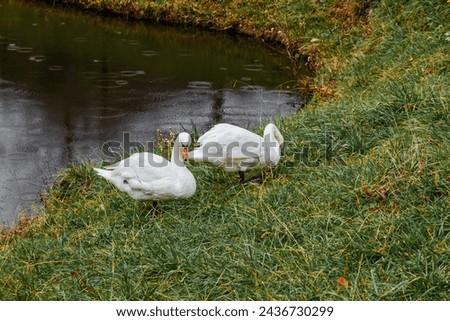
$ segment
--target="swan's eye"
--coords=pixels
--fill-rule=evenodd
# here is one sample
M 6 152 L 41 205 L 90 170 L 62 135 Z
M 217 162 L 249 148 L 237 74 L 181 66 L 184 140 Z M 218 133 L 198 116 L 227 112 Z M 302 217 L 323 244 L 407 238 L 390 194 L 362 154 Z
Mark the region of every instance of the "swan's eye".
M 128 182 L 125 178 L 123 182 L 124 184 L 128 184 Z
M 187 143 L 181 143 L 181 146 L 184 147 L 188 148 L 189 146 L 189 144 Z

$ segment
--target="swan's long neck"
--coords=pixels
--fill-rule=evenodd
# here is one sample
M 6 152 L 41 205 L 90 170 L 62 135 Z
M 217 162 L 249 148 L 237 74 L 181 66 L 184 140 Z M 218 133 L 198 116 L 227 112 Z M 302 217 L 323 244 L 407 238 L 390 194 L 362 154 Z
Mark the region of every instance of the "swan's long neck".
M 277 141 L 279 145 L 283 145 L 284 141 L 284 139 L 282 135 L 278 129 L 274 124 L 270 123 L 265 128 L 264 133 L 264 137 L 268 137 L 265 135 L 269 135 L 269 141 L 273 142 L 276 141 Z
M 264 130 L 263 145 L 263 151 L 262 158 L 261 162 L 268 165 L 273 166 L 277 164 L 280 158 L 280 146 L 284 143 L 284 139 L 277 127 L 273 124 L 268 124 Z

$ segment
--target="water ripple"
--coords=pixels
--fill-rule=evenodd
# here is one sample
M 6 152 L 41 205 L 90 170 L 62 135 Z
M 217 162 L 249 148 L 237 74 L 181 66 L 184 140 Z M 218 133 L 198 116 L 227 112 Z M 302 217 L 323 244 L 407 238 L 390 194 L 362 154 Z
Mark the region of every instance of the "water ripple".
M 263 69 L 263 65 L 261 64 L 246 64 L 248 65 L 244 65 L 244 70 L 249 71 L 256 71 L 254 72 L 262 71 Z
M 129 70 L 131 71 L 122 71 L 121 70 L 120 75 L 126 77 L 131 77 L 136 76 L 140 74 L 145 74 L 145 72 L 143 71 L 133 71 Z
M 33 51 L 33 48 L 29 47 L 19 47 L 19 50 L 18 48 L 17 52 L 22 53 L 29 53 Z
M 98 88 L 107 89 L 112 89 L 119 88 L 127 84 L 128 84 L 128 82 L 123 80 L 107 79 L 99 79 L 98 81 L 97 79 L 97 83 L 96 87 Z
M 45 61 L 46 57 L 42 55 L 33 55 L 35 56 L 30 56 L 29 59 L 31 61 L 37 62 L 37 63 Z
M 152 56 L 156 56 L 158 53 L 156 51 L 150 50 L 144 50 L 146 51 L 142 51 L 142 55 L 144 56 L 148 56 L 148 57 Z
M 119 85 L 123 86 L 128 84 L 128 81 L 124 80 L 116 80 L 116 83 Z
M 9 51 L 16 51 L 20 49 L 20 47 L 13 43 L 9 43 L 11 44 L 8 44 L 7 49 Z
M 50 66 L 48 69 L 51 71 L 60 71 L 64 69 L 63 66 L 59 65 L 52 65 L 54 66 Z
M 203 81 L 192 81 L 188 83 L 188 87 L 194 89 L 210 89 L 212 87 L 212 83 L 211 82 Z
M 106 78 L 111 79 L 119 78 L 121 76 L 120 73 L 114 72 L 109 72 L 107 73 L 103 73 L 102 76 Z

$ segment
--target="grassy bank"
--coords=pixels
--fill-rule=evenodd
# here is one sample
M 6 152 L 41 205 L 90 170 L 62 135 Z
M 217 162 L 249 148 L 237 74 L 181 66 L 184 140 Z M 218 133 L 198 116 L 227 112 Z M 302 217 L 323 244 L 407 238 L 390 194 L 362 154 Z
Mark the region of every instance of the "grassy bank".
M 238 185 L 237 176 L 202 165 L 190 165 L 198 184 L 196 196 L 186 201 L 161 203 L 160 215 L 152 220 L 142 214 L 144 208 L 95 175 L 91 163 L 70 168 L 60 174 L 56 184 L 43 196 L 45 207 L 37 218 L 20 224 L 0 236 L 0 300 L 362 300 L 450 300 L 450 254 L 449 190 L 450 184 L 450 123 L 449 38 L 450 5 L 444 1 L 300 1 L 255 1 L 250 5 L 241 1 L 179 1 L 77 1 L 84 7 L 171 22 L 197 24 L 218 29 L 231 29 L 254 36 L 282 42 L 291 57 L 306 55 L 317 76 L 308 82 L 298 81 L 316 93 L 305 110 L 290 118 L 276 120 L 287 142 L 282 160 L 273 172 L 266 171 L 263 185 Z

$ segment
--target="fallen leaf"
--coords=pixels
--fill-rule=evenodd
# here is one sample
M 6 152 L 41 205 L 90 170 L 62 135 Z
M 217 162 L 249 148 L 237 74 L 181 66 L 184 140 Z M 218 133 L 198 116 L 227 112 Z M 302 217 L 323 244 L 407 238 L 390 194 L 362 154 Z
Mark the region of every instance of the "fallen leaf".
M 337 281 L 338 283 L 339 284 L 348 289 L 349 287 L 350 289 L 350 285 L 348 280 L 343 277 L 339 277 Z

